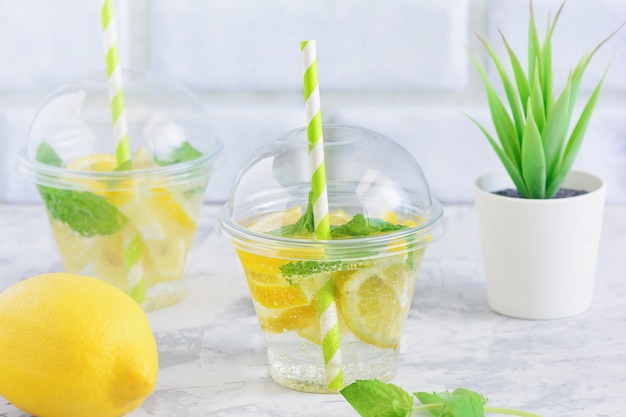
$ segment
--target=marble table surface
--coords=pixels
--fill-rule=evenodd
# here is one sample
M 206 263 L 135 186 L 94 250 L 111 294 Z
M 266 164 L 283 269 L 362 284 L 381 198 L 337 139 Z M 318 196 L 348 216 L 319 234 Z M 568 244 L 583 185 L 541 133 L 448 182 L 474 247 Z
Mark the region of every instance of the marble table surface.
M 449 229 L 445 238 L 431 245 L 426 254 L 400 348 L 399 372 L 392 381 L 410 392 L 451 390 L 458 387 L 466 387 L 484 393 L 492 406 L 507 406 L 533 412 L 545 417 L 617 417 L 625 415 L 626 401 L 626 206 L 608 206 L 606 210 L 593 303 L 588 311 L 572 318 L 543 321 L 518 320 L 501 316 L 491 311 L 487 304 L 476 217 L 473 206 L 445 206 Z M 270 378 L 261 334 L 242 272 L 233 250 L 213 232 L 219 207 L 208 205 L 204 209 L 191 263 L 187 297 L 177 305 L 148 314 L 159 348 L 160 370 L 155 391 L 130 417 L 257 416 L 357 416 L 340 395 L 308 394 L 282 388 Z M 41 205 L 0 205 L 0 291 L 24 278 L 41 273 L 61 270 L 61 264 Z M 0 397 L 0 417 L 22 417 L 26 415 Z

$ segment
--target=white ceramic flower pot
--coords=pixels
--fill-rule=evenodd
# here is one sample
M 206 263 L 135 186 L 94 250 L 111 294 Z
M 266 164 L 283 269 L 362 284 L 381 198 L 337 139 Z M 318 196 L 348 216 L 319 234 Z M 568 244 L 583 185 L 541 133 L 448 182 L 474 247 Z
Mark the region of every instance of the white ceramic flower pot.
M 481 239 L 489 305 L 495 312 L 512 317 L 528 319 L 550 319 L 568 317 L 586 311 L 591 304 L 605 201 L 606 186 L 603 180 L 589 173 L 571 170 L 562 187 L 589 191 L 585 194 L 567 198 L 544 200 L 525 199 L 500 196 L 491 192 L 514 187 L 506 172 L 484 175 L 476 180 L 474 190 Z

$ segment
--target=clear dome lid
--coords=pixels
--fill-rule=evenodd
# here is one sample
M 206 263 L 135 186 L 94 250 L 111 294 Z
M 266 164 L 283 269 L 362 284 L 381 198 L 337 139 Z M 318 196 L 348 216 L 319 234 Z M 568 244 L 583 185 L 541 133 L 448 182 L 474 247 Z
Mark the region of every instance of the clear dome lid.
M 208 116 L 196 98 L 180 83 L 165 76 L 147 70 L 122 70 L 122 79 L 128 136 L 131 158 L 148 155 L 156 162 L 161 176 L 165 170 L 173 181 L 181 176 L 207 174 L 214 168 L 222 149 L 222 144 L 217 138 Z M 72 171 L 72 176 L 116 176 L 116 172 L 98 173 L 88 173 L 74 172 L 73 162 L 85 157 L 97 155 L 115 155 L 114 129 L 108 89 L 106 72 L 102 71 L 68 83 L 57 89 L 41 106 L 32 124 L 27 144 L 20 158 L 20 172 L 37 184 L 63 187 L 68 171 Z M 153 168 L 143 169 L 132 167 L 133 175 L 150 177 Z M 54 150 L 53 158 L 46 150 Z
M 413 247 L 425 245 L 444 234 L 446 228 L 441 205 L 432 195 L 426 179 L 418 163 L 409 152 L 380 133 L 356 126 L 326 125 L 323 131 L 328 206 L 333 228 L 360 215 L 372 224 L 399 224 L 404 226 L 391 233 L 362 234 L 356 233 L 332 237 L 334 250 L 329 250 L 324 241 L 319 241 L 325 260 L 333 256 L 343 259 L 350 256 L 363 257 L 362 245 L 375 246 L 377 257 L 406 246 L 406 238 L 412 239 Z M 254 154 L 240 171 L 234 182 L 228 201 L 223 208 L 218 226 L 221 233 L 227 236 L 235 248 L 269 256 L 275 255 L 281 248 L 310 249 L 314 235 L 300 234 L 287 236 L 280 232 L 280 228 L 294 223 L 307 211 L 311 181 L 306 128 L 298 128 L 260 149 Z M 401 241 L 396 249 L 389 240 Z M 300 258 L 303 252 L 293 251 Z

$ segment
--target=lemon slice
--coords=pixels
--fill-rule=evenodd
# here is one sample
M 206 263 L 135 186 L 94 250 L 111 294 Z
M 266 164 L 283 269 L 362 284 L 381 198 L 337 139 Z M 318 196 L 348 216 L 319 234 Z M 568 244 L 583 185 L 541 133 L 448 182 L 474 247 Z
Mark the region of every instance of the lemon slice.
M 275 309 L 281 309 L 299 307 L 310 304 L 319 285 L 321 280 L 328 279 L 327 274 L 317 274 L 304 277 L 296 277 L 290 280 L 281 275 L 280 267 L 290 262 L 289 257 L 297 255 L 296 249 L 279 250 L 276 257 L 263 256 L 243 251 L 237 251 L 239 258 L 244 270 L 252 297 L 257 303 L 266 308 Z M 309 251 L 310 256 L 314 251 Z
M 317 307 L 314 301 L 306 305 L 280 310 L 269 309 L 257 306 L 257 313 L 261 327 L 264 331 L 272 333 L 281 333 L 311 327 L 317 322 Z M 319 332 L 319 323 L 318 325 L 318 334 Z
M 94 193 L 104 197 L 111 203 L 117 206 L 123 204 L 134 197 L 136 185 L 134 180 L 126 179 L 115 184 L 115 189 L 111 189 L 112 185 L 108 182 L 102 181 L 88 181 L 88 188 Z M 95 154 L 93 155 L 88 155 L 78 158 L 68 165 L 68 169 L 77 171 L 92 172 L 113 172 L 117 167 L 116 157 L 111 154 Z
M 117 166 L 116 157 L 112 154 L 94 154 L 92 155 L 88 155 L 78 158 L 68 165 L 68 169 L 72 170 L 94 172 L 102 172 L 113 171 Z
M 259 232 L 269 232 L 280 228 L 281 227 L 295 223 L 302 215 L 302 207 L 297 206 L 284 211 L 270 213 L 245 226 L 248 230 Z
M 299 336 L 317 345 L 322 345 L 322 337 L 318 313 L 318 309 L 315 298 L 307 305 L 279 310 L 268 309 L 258 305 L 256 309 L 261 328 L 266 332 L 271 333 L 283 333 L 292 331 L 296 331 Z M 338 315 L 339 331 L 342 336 L 347 331 L 345 323 L 342 318 Z
M 348 222 L 353 218 L 350 216 L 342 210 L 338 210 L 329 214 L 329 218 L 331 225 L 336 226 L 342 225 Z
M 163 212 L 163 215 L 172 219 L 189 232 L 195 232 L 197 226 L 196 223 L 182 207 L 169 190 L 163 187 L 157 187 L 153 188 L 154 197 L 149 198 L 145 198 L 144 202 L 149 205 L 152 211 L 156 213 Z
M 282 259 L 258 255 L 239 250 L 237 252 L 241 263 L 245 271 L 259 274 L 276 275 L 280 275 L 279 267 L 288 262 Z
M 311 303 L 312 295 L 310 291 L 302 285 L 298 283 L 291 283 L 279 275 L 261 273 L 250 270 L 246 270 L 246 276 L 252 297 L 257 303 L 266 308 L 273 309 L 283 309 L 304 306 Z
M 349 272 L 337 274 L 336 282 L 339 307 L 348 328 L 355 336 L 364 342 L 382 348 L 397 348 L 414 290 L 416 271 L 412 271 L 404 261 L 383 267 L 371 267 Z

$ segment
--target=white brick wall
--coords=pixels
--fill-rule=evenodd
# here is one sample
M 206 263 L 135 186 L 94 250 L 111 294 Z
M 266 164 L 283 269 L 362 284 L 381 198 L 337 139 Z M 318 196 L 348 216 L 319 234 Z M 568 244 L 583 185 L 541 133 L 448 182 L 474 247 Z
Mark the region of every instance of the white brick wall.
M 224 201 L 236 172 L 252 151 L 290 129 L 304 124 L 299 41 L 308 38 L 317 40 L 324 121 L 357 124 L 385 133 L 411 151 L 421 164 L 435 194 L 445 202 L 472 203 L 471 181 L 483 172 L 500 168 L 499 162 L 476 127 L 462 113 L 468 113 L 489 125 L 489 116 L 479 78 L 470 62 L 466 48 L 485 57 L 474 33 L 487 34 L 499 52 L 503 49 L 496 30 L 500 29 L 524 62 L 528 0 L 449 0 L 427 1 L 403 0 L 320 0 L 312 2 L 279 0 L 115 0 L 122 61 L 126 66 L 147 68 L 176 77 L 192 89 L 202 101 L 225 145 L 226 159 L 207 190 L 207 201 Z M 0 202 L 39 201 L 33 186 L 16 174 L 16 156 L 27 137 L 30 122 L 43 98 L 62 82 L 104 67 L 100 33 L 99 0 L 0 0 Z M 583 81 L 583 95 L 598 81 L 610 63 L 602 97 L 576 165 L 603 175 L 609 183 L 608 199 L 612 203 L 626 204 L 626 27 L 597 53 Z M 555 75 L 561 80 L 577 60 L 626 20 L 625 0 L 568 0 L 554 35 Z M 543 32 L 548 11 L 555 13 L 562 0 L 536 0 L 534 4 L 539 30 Z

